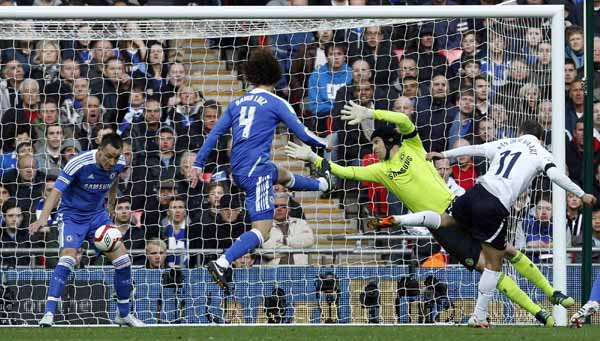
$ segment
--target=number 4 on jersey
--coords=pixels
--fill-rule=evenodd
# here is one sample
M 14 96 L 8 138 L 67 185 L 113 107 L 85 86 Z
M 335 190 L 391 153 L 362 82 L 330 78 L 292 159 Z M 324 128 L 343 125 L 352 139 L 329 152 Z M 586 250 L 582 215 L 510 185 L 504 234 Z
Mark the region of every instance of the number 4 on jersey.
M 249 137 L 251 128 L 253 121 L 256 109 L 256 107 L 252 106 L 241 106 L 240 109 L 239 125 L 244 127 L 243 131 L 242 132 L 242 138 L 246 139 Z
M 507 166 L 506 169 L 502 175 L 502 177 L 507 178 L 508 178 L 513 167 L 520 156 L 522 152 L 518 152 L 511 154 L 511 150 L 508 150 L 501 153 L 502 156 L 500 160 L 500 164 L 498 169 L 496 173 L 496 175 L 500 175 L 504 169 L 505 163 L 506 158 L 510 155 L 512 157 Z

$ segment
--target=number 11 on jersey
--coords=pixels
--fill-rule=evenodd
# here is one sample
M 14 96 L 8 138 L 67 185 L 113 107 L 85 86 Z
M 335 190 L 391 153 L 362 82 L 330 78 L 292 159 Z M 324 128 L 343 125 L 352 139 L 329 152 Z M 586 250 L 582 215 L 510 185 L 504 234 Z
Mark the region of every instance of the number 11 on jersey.
M 242 138 L 246 139 L 249 137 L 251 128 L 253 121 L 256 109 L 256 107 L 252 106 L 241 106 L 240 109 L 239 125 L 240 127 L 244 127 L 242 134 Z

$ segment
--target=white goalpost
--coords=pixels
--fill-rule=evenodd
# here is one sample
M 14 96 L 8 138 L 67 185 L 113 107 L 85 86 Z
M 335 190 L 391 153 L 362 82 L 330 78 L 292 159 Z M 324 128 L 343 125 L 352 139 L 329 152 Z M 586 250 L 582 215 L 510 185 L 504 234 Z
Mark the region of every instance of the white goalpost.
M 376 233 L 365 228 L 365 214 L 376 215 L 374 206 L 392 210 L 392 199 L 370 196 L 378 191 L 370 184 L 343 182 L 339 197 L 323 197 L 306 191 L 288 194 L 298 203 L 313 237 L 311 244 L 266 245 L 252 256 L 252 263 L 263 256 L 262 265 L 234 270 L 235 292 L 226 297 L 211 281 L 202 265 L 220 252 L 236 238 L 234 222 L 225 222 L 218 209 L 235 208 L 233 199 L 225 207 L 213 193 L 220 183 L 224 194 L 238 195 L 221 160 L 227 160 L 228 141 L 219 142 L 203 191 L 195 192 L 186 186 L 185 162 L 204 140 L 209 109 L 223 110 L 229 102 L 248 91 L 242 69 L 249 53 L 255 46 L 270 47 L 282 62 L 286 84 L 278 88 L 278 94 L 288 98 L 304 123 L 316 131 L 319 114 L 311 111 L 309 80 L 304 67 L 293 71 L 297 57 L 293 44 L 306 48 L 319 40 L 311 32 L 335 30 L 363 34 L 366 27 L 387 27 L 386 40 L 396 34 L 403 44 L 394 44 L 386 57 L 399 61 L 410 58 L 410 46 L 416 45 L 425 24 L 481 19 L 484 25 L 470 29 L 479 40 L 481 60 L 487 61 L 490 96 L 486 106 L 499 105 L 505 113 L 501 120 L 492 109 L 480 115 L 513 130 L 526 118 L 540 119 L 537 109 L 543 93 L 551 103 L 551 150 L 557 167 L 565 172 L 564 6 L 505 6 L 229 7 L 8 7 L 0 10 L 0 50 L 53 43 L 59 48 L 54 77 L 42 60 L 24 70 L 25 76 L 14 83 L 21 85 L 26 78 L 36 79 L 41 97 L 58 97 L 59 123 L 65 125 L 64 140 L 85 141 L 91 146 L 102 129 L 127 130 L 132 144 L 131 180 L 124 180 L 122 195 L 130 197 L 131 253 L 135 260 L 149 251 L 149 239 L 164 238 L 168 263 L 184 273 L 182 283 L 171 283 L 173 274 L 168 268 L 150 269 L 146 259 L 133 269 L 136 292 L 132 309 L 148 324 L 195 324 L 210 323 L 255 324 L 269 323 L 275 315 L 286 322 L 300 324 L 329 323 L 363 324 L 373 322 L 374 313 L 383 324 L 409 324 L 435 322 L 465 322 L 464 317 L 474 306 L 479 275 L 464 270 L 458 263 L 435 269 L 416 268 L 409 259 L 421 240 L 433 246 L 430 236 Z M 33 324 L 41 315 L 46 286 L 52 271 L 49 261 L 58 254 L 57 243 L 45 235 L 30 249 L 0 247 L 0 255 L 17 259 L 4 273 L 0 285 L 13 291 L 15 312 L 0 312 L 0 324 Z M 58 324 L 107 324 L 114 317 L 115 303 L 112 294 L 112 268 L 91 264 L 73 274 L 62 304 Z M 529 28 L 542 32 L 551 48 L 551 62 L 536 81 L 523 81 L 513 90 L 494 83 L 495 66 L 490 66 L 490 39 L 501 39 L 514 51 L 512 60 L 526 60 L 526 38 L 512 38 L 515 31 L 522 37 Z M 144 100 L 155 96 L 168 126 L 177 137 L 172 148 L 185 139 L 186 144 L 176 151 L 176 163 L 171 169 L 162 163 L 150 164 L 148 138 L 141 145 L 134 129 L 144 123 Z M 443 111 L 460 113 L 457 98 L 475 92 L 474 106 L 478 104 L 475 84 L 463 85 L 464 72 L 460 57 L 449 57 L 460 48 L 450 46 L 450 33 L 445 46 L 433 48 L 432 56 L 444 55 L 447 72 L 447 101 L 456 100 Z M 545 249 L 545 257 L 553 260 L 541 267 L 556 289 L 567 293 L 567 229 L 552 228 L 552 249 Z M 184 247 L 164 235 L 169 221 L 169 200 L 181 193 L 186 199 L 189 238 Z M 114 91 L 106 83 L 108 64 L 99 63 L 98 75 L 94 75 L 94 43 L 111 42 L 101 49 L 122 60 L 120 72 L 128 74 L 115 82 Z M 282 151 L 284 144 L 293 137 L 281 127 L 274 136 L 273 161 L 295 172 L 308 175 L 311 171 L 304 163 L 288 159 Z M 498 308 L 491 318 L 497 323 L 526 324 L 535 322 L 497 293 Z M 430 79 L 424 81 L 417 76 L 419 96 L 412 96 L 416 126 L 431 135 L 421 136 L 426 145 L 434 146 L 437 140 L 433 133 L 434 123 L 420 121 L 416 98 L 433 92 Z M 552 226 L 566 226 L 566 192 L 553 183 L 550 190 L 542 189 L 540 195 L 552 195 Z M 372 65 L 373 79 L 388 71 L 390 82 L 373 85 L 371 97 L 382 89 L 397 92 L 395 62 L 390 61 L 390 69 L 379 69 Z M 85 79 L 89 88 L 83 99 L 58 89 L 51 94 L 41 94 L 53 84 L 69 84 L 73 93 L 76 79 Z M 61 71 L 68 54 L 72 60 L 79 58 L 80 75 L 69 81 Z M 0 90 L 11 87 L 9 66 L 16 58 L 0 59 Z M 531 82 L 538 84 L 536 104 L 531 116 L 523 111 Z M 152 51 L 161 48 L 160 74 L 150 76 Z M 88 121 L 90 97 L 98 99 L 98 127 Z M 376 311 L 363 301 L 368 285 L 377 287 Z M 431 76 L 436 77 L 436 65 L 422 65 L 421 52 L 414 52 L 417 74 L 431 68 Z M 16 101 L 4 108 L 0 92 L 0 119 L 17 107 L 23 91 L 15 90 Z M 553 308 L 557 326 L 567 326 L 567 311 L 559 306 Z M 306 263 L 276 266 L 278 261 L 301 255 Z M 368 159 L 361 154 L 352 161 L 334 153 L 346 165 L 357 165 Z M 40 191 L 23 210 L 35 215 L 35 203 L 44 195 Z M 439 295 L 431 281 L 444 282 L 444 301 L 436 301 Z M 332 119 L 325 134 L 343 133 Z M 515 215 L 511 227 L 513 237 L 521 224 L 521 216 Z M 138 111 L 133 110 L 134 93 L 143 92 Z M 530 214 L 534 194 L 519 214 Z M 145 49 L 143 58 L 124 57 L 129 50 L 135 54 Z M 188 118 L 185 127 L 173 116 L 182 113 Z M 171 188 L 174 194 L 164 202 L 161 191 Z M 182 64 L 179 76 L 170 70 L 172 64 Z M 415 280 L 417 285 L 414 296 L 406 282 Z M 387 97 L 388 107 L 392 111 L 395 98 Z M 289 85 L 299 73 L 304 81 Z M 534 293 L 538 290 L 529 285 L 522 290 Z M 282 42 L 277 36 L 290 35 L 289 41 Z M 47 146 L 43 136 L 36 136 L 42 146 Z M 365 57 L 348 55 L 346 61 Z M 477 127 L 471 138 L 480 139 Z M 279 289 L 285 292 L 285 300 L 280 300 Z M 466 30 L 455 33 L 457 41 Z M 52 173 L 42 165 L 38 170 Z M 184 102 L 197 95 L 195 102 Z M 534 74 L 532 64 L 525 66 Z M 550 308 L 547 299 L 542 308 Z

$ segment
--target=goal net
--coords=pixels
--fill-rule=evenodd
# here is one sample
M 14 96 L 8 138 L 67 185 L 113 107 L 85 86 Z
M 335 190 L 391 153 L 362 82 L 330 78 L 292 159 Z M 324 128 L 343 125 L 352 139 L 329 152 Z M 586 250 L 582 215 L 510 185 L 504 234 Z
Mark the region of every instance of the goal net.
M 124 137 L 127 168 L 118 178 L 118 199 L 113 218 L 132 257 L 135 292 L 131 309 L 148 324 L 267 323 L 465 323 L 476 305 L 478 273 L 466 270 L 422 229 L 372 230 L 367 219 L 408 212 L 400 202 L 378 184 L 337 179 L 337 190 L 324 196 L 319 192 L 292 192 L 276 186 L 273 232 L 263 246 L 234 263 L 231 293 L 225 293 L 212 282 L 204 267 L 250 228 L 243 194 L 232 179 L 230 165 L 231 135 L 222 136 L 209 157 L 198 187 L 190 187 L 190 172 L 196 153 L 229 103 L 252 88 L 243 74 L 249 56 L 256 48 L 270 48 L 284 71 L 275 93 L 288 101 L 308 129 L 332 141 L 333 150 L 317 152 L 343 166 L 364 166 L 378 161 L 368 140 L 379 122 L 354 127 L 339 119 L 342 106 L 351 100 L 372 108 L 405 112 L 411 117 L 427 151 L 443 151 L 457 145 L 481 143 L 515 135 L 518 125 L 528 118 L 544 124 L 550 146 L 551 128 L 564 129 L 556 120 L 563 98 L 552 98 L 551 17 L 532 19 L 485 16 L 441 18 L 426 12 L 410 17 L 400 13 L 397 18 L 331 19 L 156 19 L 93 19 L 93 9 L 81 10 L 88 19 L 0 20 L 1 79 L 0 94 L 2 161 L 2 218 L 0 324 L 36 324 L 43 314 L 48 285 L 61 243 L 61 217 L 54 211 L 45 229 L 29 237 L 26 227 L 35 219 L 62 166 L 77 153 L 96 148 L 102 136 L 113 131 Z M 109 324 L 116 313 L 112 266 L 105 256 L 95 256 L 93 245 L 83 244 L 56 315 L 56 324 Z M 539 178 L 514 208 L 509 221 L 510 240 L 541 266 L 543 273 L 552 279 L 553 245 L 565 243 L 553 238 L 552 221 L 564 224 L 564 212 L 552 214 L 552 190 L 547 179 Z M 469 189 L 488 166 L 485 160 L 461 158 L 437 165 L 455 184 L 454 190 Z M 307 163 L 287 158 L 282 148 L 296 138 L 281 124 L 275 132 L 271 154 L 274 164 L 306 176 L 317 174 Z M 492 323 L 535 324 L 533 318 L 498 293 L 490 309 Z M 534 300 L 550 310 L 549 299 L 507 265 L 506 270 Z M 571 268 L 559 274 L 564 281 L 577 278 Z M 579 297 L 577 284 L 567 288 L 570 295 Z

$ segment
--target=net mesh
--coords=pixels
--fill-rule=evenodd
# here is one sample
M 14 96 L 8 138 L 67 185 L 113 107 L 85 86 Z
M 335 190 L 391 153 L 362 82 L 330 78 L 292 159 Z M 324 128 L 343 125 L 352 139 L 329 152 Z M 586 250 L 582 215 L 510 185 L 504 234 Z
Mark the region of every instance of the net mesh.
M 541 52 L 549 34 L 542 21 L 505 19 L 397 20 L 362 20 L 50 21 L 0 21 L 3 33 L 0 96 L 2 116 L 2 182 L 4 203 L 15 197 L 18 208 L 7 208 L 2 219 L 16 237 L 2 242 L 2 266 L 27 268 L 4 271 L 5 313 L 0 320 L 7 324 L 36 323 L 43 311 L 51 273 L 56 264 L 62 225 L 55 211 L 47 229 L 30 237 L 24 228 L 36 218 L 59 170 L 78 152 L 95 148 L 104 134 L 115 131 L 125 137 L 126 170 L 119 176 L 118 200 L 113 219 L 122 230 L 134 264 L 135 295 L 133 309 L 146 323 L 366 323 L 370 322 L 401 323 L 465 322 L 474 308 L 478 275 L 461 268 L 423 229 L 371 231 L 365 222 L 368 217 L 406 213 L 402 204 L 379 185 L 338 179 L 339 190 L 326 197 L 317 192 L 295 192 L 276 197 L 275 225 L 269 242 L 234 264 L 232 296 L 224 296 L 202 267 L 250 227 L 242 196 L 229 174 L 231 136 L 222 136 L 208 160 L 201 185 L 190 188 L 191 164 L 224 107 L 251 88 L 244 78 L 245 63 L 254 48 L 271 48 L 285 72 L 275 92 L 288 101 L 306 126 L 320 136 L 331 136 L 335 148 L 324 156 L 348 167 L 378 162 L 370 147 L 369 138 L 374 126 L 351 127 L 338 118 L 343 105 L 351 100 L 373 108 L 400 111 L 410 114 L 428 151 L 443 151 L 464 140 L 471 145 L 514 135 L 516 127 L 526 118 L 552 119 L 539 113 L 550 86 L 548 62 L 543 66 Z M 70 279 L 57 315 L 57 323 L 84 324 L 110 323 L 116 309 L 111 263 L 104 257 L 89 256 L 83 243 L 75 275 Z M 538 193 L 550 194 L 549 188 L 540 180 L 511 214 L 511 239 L 521 248 L 532 240 L 548 240 L 552 232 L 523 225 L 526 219 L 535 218 Z M 454 178 L 456 194 L 473 185 L 476 176 L 485 173 L 486 160 L 455 160 L 442 171 Z M 272 160 L 281 167 L 310 177 L 312 171 L 305 163 L 285 157 L 283 146 L 294 137 L 281 125 L 273 139 Z M 533 319 L 509 303 L 505 297 L 497 296 L 490 311 L 493 323 L 534 323 Z M 523 289 L 546 308 L 550 304 L 536 288 L 520 280 Z M 325 63 L 337 63 L 327 53 L 340 50 L 344 62 L 332 77 Z M 507 69 L 528 76 L 515 81 Z M 528 36 L 534 30 L 542 31 L 538 41 Z M 545 261 L 539 252 L 531 254 L 537 262 Z M 32 140 L 29 150 L 21 143 Z

